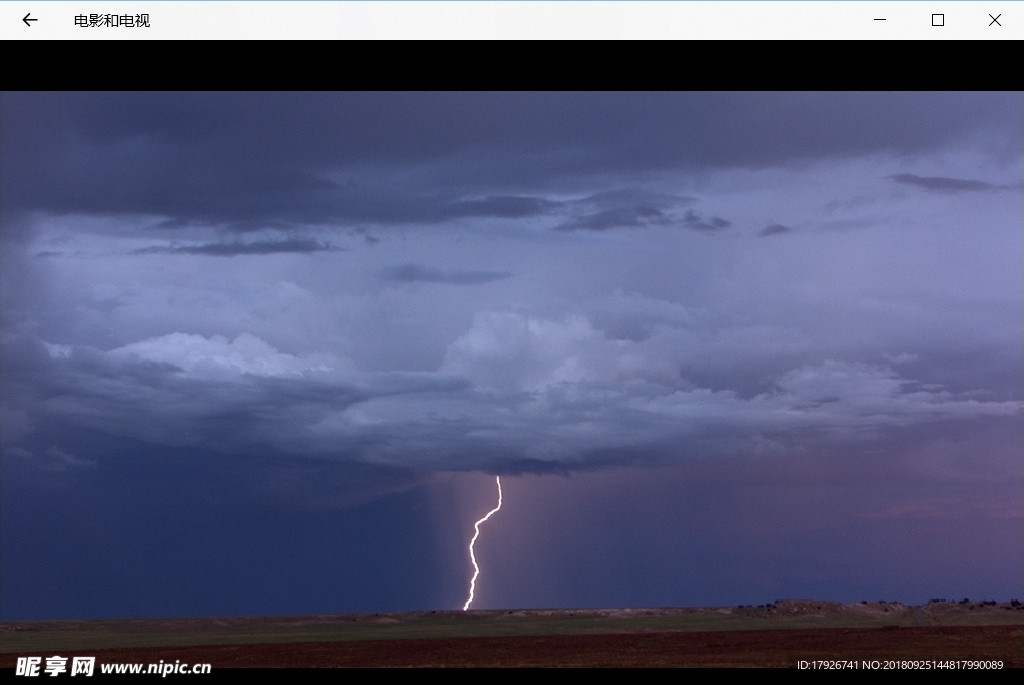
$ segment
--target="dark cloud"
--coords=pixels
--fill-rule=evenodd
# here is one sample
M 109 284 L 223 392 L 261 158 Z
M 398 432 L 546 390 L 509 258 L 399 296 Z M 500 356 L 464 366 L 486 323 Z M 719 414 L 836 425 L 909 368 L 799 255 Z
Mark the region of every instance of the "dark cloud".
M 218 256 L 228 257 L 243 255 L 263 255 L 283 253 L 295 253 L 306 254 L 323 251 L 331 251 L 340 249 L 327 244 L 312 240 L 294 239 L 287 240 L 243 242 L 211 243 L 193 246 L 170 246 L 166 247 L 156 246 L 135 250 L 133 254 L 172 254 Z
M 730 226 L 731 222 L 717 216 L 707 218 L 690 209 L 681 220 L 674 217 L 669 212 L 650 206 L 628 206 L 615 208 L 583 216 L 557 227 L 557 230 L 584 230 L 601 231 L 615 228 L 681 224 L 686 227 L 704 231 L 716 231 Z
M 779 224 L 773 224 L 761 230 L 757 235 L 764 237 L 786 233 L 794 231 L 793 229 L 787 226 Z
M 557 230 L 586 230 L 599 231 L 623 227 L 637 227 L 653 225 L 663 225 L 671 223 L 671 218 L 664 212 L 653 207 L 644 207 L 623 207 L 604 211 L 584 216 L 557 227 Z
M 669 194 L 652 192 L 646 189 L 630 187 L 592 194 L 582 199 L 563 202 L 561 209 L 576 214 L 574 218 L 555 228 L 562 231 L 581 230 L 601 231 L 615 228 L 669 225 L 676 222 L 674 211 L 680 207 L 694 202 L 694 198 Z
M 731 222 L 716 216 L 706 219 L 695 211 L 689 210 L 683 220 L 684 225 L 690 228 L 707 231 L 716 231 L 731 226 Z
M 540 214 L 551 207 L 556 206 L 556 203 L 533 197 L 503 196 L 496 196 L 475 200 L 467 200 L 448 204 L 443 211 L 444 217 L 482 217 L 521 218 Z
M 44 456 L 54 470 L 87 467 L 80 435 L 91 433 L 167 447 L 268 458 L 287 455 L 425 470 L 557 471 L 621 464 L 658 464 L 679 459 L 678 445 L 686 443 L 688 457 L 710 457 L 863 439 L 881 431 L 933 422 L 1019 416 L 1020 401 L 984 401 L 954 394 L 936 385 L 923 386 L 882 366 L 841 362 L 804 365 L 776 375 L 770 387 L 752 396 L 697 387 L 681 380 L 670 357 L 681 348 L 676 341 L 654 337 L 640 344 L 608 339 L 581 318 L 558 323 L 508 313 L 477 316 L 471 329 L 451 346 L 438 372 L 354 372 L 323 357 L 290 355 L 247 333 L 235 338 L 174 333 L 133 343 L 105 352 L 89 347 L 48 344 L 28 335 L 7 335 L 2 346 L 4 423 L 13 420 L 5 446 Z
M 910 174 L 899 174 L 889 177 L 898 183 L 916 186 L 927 190 L 948 193 L 1001 190 L 1010 189 L 1010 186 L 990 184 L 982 181 L 941 177 L 923 177 Z
M 440 269 L 409 263 L 382 270 L 378 274 L 385 280 L 404 283 L 423 282 L 468 285 L 484 283 L 509 278 L 513 274 L 505 272 L 481 271 L 450 269 Z
M 658 171 L 671 168 L 764 167 L 795 160 L 889 152 L 924 153 L 982 130 L 994 132 L 1009 155 L 1020 148 L 1020 93 L 249 93 L 5 93 L 0 105 L 4 145 L 0 157 L 0 180 L 5 215 L 34 210 L 49 213 L 144 214 L 248 228 L 271 224 L 342 222 L 421 222 L 472 216 L 521 217 L 545 211 L 544 201 L 525 196 L 581 174 Z M 592 218 L 595 227 L 617 219 L 610 215 Z M 467 190 L 484 199 L 466 199 Z
M 530 472 L 626 463 L 649 464 L 673 460 L 675 452 L 662 446 L 688 439 L 692 455 L 712 456 L 749 451 L 767 432 L 785 444 L 816 442 L 799 433 L 825 422 L 838 434 L 873 434 L 886 425 L 911 426 L 923 411 L 933 415 L 923 420 L 948 420 L 1017 415 L 1020 403 L 968 403 L 941 391 L 911 395 L 906 382 L 876 369 L 842 366 L 844 398 L 821 393 L 835 365 L 796 371 L 780 379 L 769 408 L 761 409 L 767 395 L 747 402 L 734 397 L 709 397 L 700 389 L 670 397 L 665 389 L 652 399 L 650 387 L 644 392 L 593 392 L 584 386 L 575 386 L 576 397 L 557 387 L 541 391 L 550 416 L 539 420 L 529 415 L 532 397 L 475 387 L 464 379 L 426 375 L 418 377 L 395 375 L 368 378 L 368 382 L 336 384 L 330 380 L 259 378 L 243 384 L 176 377 L 141 386 L 140 374 L 128 374 L 115 395 L 97 377 L 51 405 L 53 418 L 99 428 L 104 419 L 117 424 L 117 430 L 163 444 L 197 444 L 215 451 L 311 454 L 324 457 L 413 468 L 515 471 L 529 467 Z M 730 416 L 698 427 L 678 425 L 697 405 Z M 566 436 L 548 446 L 545 456 L 537 456 L 536 434 L 548 431 Z M 148 406 L 126 408 L 126 399 L 153 388 L 158 390 Z M 601 416 L 601 427 L 572 435 L 584 416 Z M 789 422 L 774 420 L 760 411 L 790 414 Z M 874 397 L 868 384 L 890 384 Z M 615 438 L 633 430 L 632 439 Z M 122 425 L 126 414 L 136 420 Z

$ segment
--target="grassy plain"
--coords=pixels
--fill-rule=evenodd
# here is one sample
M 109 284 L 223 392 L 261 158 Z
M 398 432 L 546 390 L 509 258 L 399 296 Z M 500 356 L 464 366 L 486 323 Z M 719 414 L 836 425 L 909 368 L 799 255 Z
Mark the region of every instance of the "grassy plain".
M 458 638 L 479 638 L 693 632 L 948 626 L 1024 626 L 1024 606 L 1005 603 L 932 603 L 917 607 L 893 603 L 867 603 L 845 604 L 807 600 L 781 600 L 770 605 L 747 607 L 583 610 L 445 611 L 269 617 L 12 621 L 0 622 L 0 654 L 215 645 L 238 645 Z

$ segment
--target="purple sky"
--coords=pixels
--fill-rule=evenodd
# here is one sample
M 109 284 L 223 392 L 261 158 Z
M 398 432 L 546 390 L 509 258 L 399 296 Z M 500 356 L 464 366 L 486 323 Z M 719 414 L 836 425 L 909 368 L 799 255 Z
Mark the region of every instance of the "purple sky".
M 470 570 L 465 548 L 475 519 L 494 505 L 493 473 L 503 475 L 506 507 L 487 523 L 477 548 L 482 570 L 475 607 L 636 606 L 761 603 L 792 595 L 838 600 L 1019 597 L 1022 593 L 1022 193 L 1021 94 L 4 94 L 0 101 L 3 518 L 0 606 L 4 618 L 401 610 L 461 607 Z

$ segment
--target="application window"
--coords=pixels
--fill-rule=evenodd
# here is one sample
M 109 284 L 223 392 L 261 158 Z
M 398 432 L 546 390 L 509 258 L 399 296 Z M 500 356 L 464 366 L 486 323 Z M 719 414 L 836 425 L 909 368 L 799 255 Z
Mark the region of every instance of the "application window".
M 1022 39 L 1021 2 L 932 2 L 925 0 L 887 2 L 792 0 L 737 1 L 557 0 L 345 0 L 334 1 L 162 0 L 0 1 L 0 37 L 4 39 L 560 39 Z

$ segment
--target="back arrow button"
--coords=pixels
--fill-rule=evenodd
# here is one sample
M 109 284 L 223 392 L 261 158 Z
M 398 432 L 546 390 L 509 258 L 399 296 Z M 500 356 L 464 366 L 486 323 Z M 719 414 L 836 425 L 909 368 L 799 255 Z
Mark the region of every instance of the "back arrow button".
M 28 22 L 34 22 L 39 20 L 36 18 L 29 18 L 31 13 L 27 13 L 23 19 L 23 22 L 27 25 L 25 26 L 31 27 L 32 25 Z

